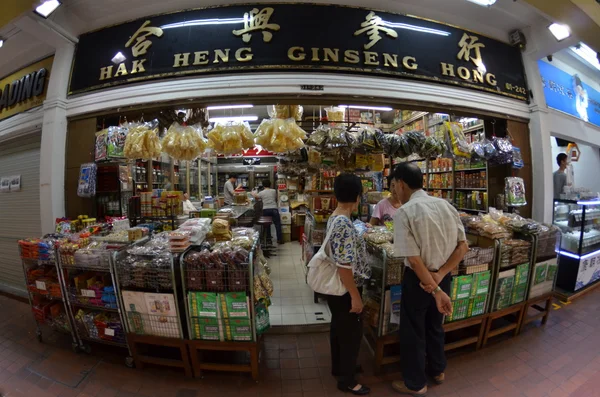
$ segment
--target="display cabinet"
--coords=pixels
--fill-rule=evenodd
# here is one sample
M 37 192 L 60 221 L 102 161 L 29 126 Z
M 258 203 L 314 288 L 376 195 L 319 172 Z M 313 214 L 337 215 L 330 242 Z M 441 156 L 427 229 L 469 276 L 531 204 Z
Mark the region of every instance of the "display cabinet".
M 600 200 L 558 200 L 554 200 L 553 223 L 562 231 L 562 236 L 558 255 L 559 266 L 556 284 L 559 288 L 568 292 L 574 292 L 586 288 L 600 279 Z

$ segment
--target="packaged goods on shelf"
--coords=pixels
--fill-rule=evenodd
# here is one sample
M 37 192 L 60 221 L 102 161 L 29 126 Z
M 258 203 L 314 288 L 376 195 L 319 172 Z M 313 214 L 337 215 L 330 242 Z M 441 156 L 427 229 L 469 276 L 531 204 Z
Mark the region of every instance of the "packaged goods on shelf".
M 453 277 L 452 281 L 451 292 L 451 298 L 454 300 L 458 300 L 465 299 L 470 297 L 473 284 L 473 279 L 472 275 L 465 275 L 463 276 L 459 276 Z
M 506 177 L 505 180 L 505 192 L 506 202 L 508 206 L 523 206 L 527 204 L 525 193 L 525 186 L 524 182 L 522 178 L 514 177 Z
M 96 187 L 97 167 L 95 163 L 85 163 L 80 166 L 80 172 L 77 193 L 78 197 L 92 197 L 96 195 Z
M 252 341 L 253 339 L 251 321 L 250 319 L 236 318 L 230 318 L 226 319 L 220 319 L 223 324 L 223 328 L 225 340 L 230 341 Z
M 196 339 L 218 341 L 225 341 L 223 326 L 222 322 L 216 318 L 192 318 L 192 333 L 191 338 Z
M 533 271 L 533 276 L 532 283 L 529 294 L 530 299 L 549 293 L 553 290 L 555 277 L 558 269 L 557 258 L 554 258 L 535 264 Z
M 515 279 L 515 269 L 510 269 L 499 273 L 497 283 L 493 306 L 494 310 L 499 310 L 510 306 L 511 302 Z
M 487 298 L 487 293 L 482 295 L 478 295 L 470 299 L 469 302 L 467 317 L 472 317 L 484 314 L 485 313 Z
M 491 275 L 491 271 L 486 271 L 473 274 L 473 281 L 472 285 L 471 296 L 484 295 L 488 294 L 489 290 Z
M 529 261 L 531 253 L 531 243 L 528 241 L 517 239 L 511 239 L 503 241 L 500 253 L 500 268 L 512 266 Z

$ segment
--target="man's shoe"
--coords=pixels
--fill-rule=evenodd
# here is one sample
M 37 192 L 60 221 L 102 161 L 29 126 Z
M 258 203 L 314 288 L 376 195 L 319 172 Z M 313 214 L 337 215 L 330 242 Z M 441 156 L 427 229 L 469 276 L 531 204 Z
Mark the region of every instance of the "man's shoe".
M 338 385 L 338 389 L 343 392 L 350 393 L 361 396 L 364 395 L 368 395 L 371 391 L 369 387 L 362 385 L 356 384 L 355 386 L 351 387 L 345 387 Z
M 421 390 L 415 391 L 408 388 L 403 381 L 394 381 L 392 384 L 392 388 L 398 393 L 410 395 L 414 397 L 423 397 L 427 395 L 427 386 L 423 387 Z
M 444 383 L 445 379 L 445 373 L 442 372 L 442 373 L 436 376 L 433 376 L 433 380 L 435 384 L 440 385 Z

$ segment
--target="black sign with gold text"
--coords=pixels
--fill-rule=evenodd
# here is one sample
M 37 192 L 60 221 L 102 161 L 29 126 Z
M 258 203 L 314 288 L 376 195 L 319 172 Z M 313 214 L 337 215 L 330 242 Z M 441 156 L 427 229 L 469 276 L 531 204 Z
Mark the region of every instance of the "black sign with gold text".
M 146 80 L 214 73 L 229 73 L 267 71 L 324 71 L 419 79 L 468 87 L 526 100 L 527 94 L 521 54 L 518 49 L 507 44 L 451 26 L 407 16 L 342 6 L 303 4 L 256 4 L 202 9 L 148 17 L 83 35 L 77 46 L 70 86 L 70 94 Z

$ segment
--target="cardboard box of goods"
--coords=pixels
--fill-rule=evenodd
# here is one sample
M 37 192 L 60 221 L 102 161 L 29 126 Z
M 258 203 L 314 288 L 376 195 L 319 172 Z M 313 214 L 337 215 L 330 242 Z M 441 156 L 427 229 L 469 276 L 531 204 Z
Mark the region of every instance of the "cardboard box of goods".
M 489 286 L 491 275 L 491 271 L 482 272 L 473 274 L 473 281 L 471 293 L 471 296 L 474 297 L 478 295 L 483 295 L 487 294 L 489 290 Z
M 250 319 L 233 318 L 228 319 L 222 319 L 224 334 L 225 339 L 229 341 L 252 341 L 253 337 L 251 323 Z
M 525 300 L 526 293 L 527 289 L 527 285 L 517 285 L 513 287 L 513 288 L 511 300 L 511 304 L 514 304 L 519 303 Z
M 455 310 L 452 315 L 452 321 L 460 320 L 466 318 L 467 316 L 469 304 L 470 299 L 469 301 L 468 297 L 467 299 L 460 299 L 456 301 Z
M 558 266 L 556 262 L 556 261 L 553 263 L 549 263 L 546 277 L 546 281 L 553 282 L 555 278 L 557 272 Z
M 501 309 L 510 306 L 512 297 L 512 292 L 514 284 L 515 278 L 515 269 L 510 270 L 499 273 L 498 278 L 496 292 L 494 298 L 494 303 L 493 307 L 496 309 Z
M 519 264 L 516 268 L 515 282 L 515 286 L 526 285 L 528 281 L 529 270 L 529 266 L 528 262 L 520 265 Z
M 487 297 L 487 293 L 482 295 L 478 295 L 473 298 L 471 298 L 469 304 L 468 317 L 472 317 L 484 314 L 485 312 Z
M 208 292 L 188 292 L 188 298 L 189 308 L 191 317 L 214 318 L 220 317 L 218 296 L 216 293 Z
M 535 265 L 534 274 L 534 285 L 542 283 L 546 281 L 548 270 L 548 265 L 546 262 L 542 262 Z
M 455 276 L 452 281 L 452 296 L 451 296 L 453 300 L 465 299 L 470 297 L 473 281 L 473 275 L 465 275 L 463 276 Z
M 249 309 L 248 298 L 245 292 L 229 292 L 227 293 L 219 294 L 220 307 L 221 311 L 221 318 L 249 318 Z
M 218 319 L 214 318 L 192 318 L 192 337 L 195 339 L 221 341 L 225 341 L 224 335 L 224 331 L 222 321 Z

